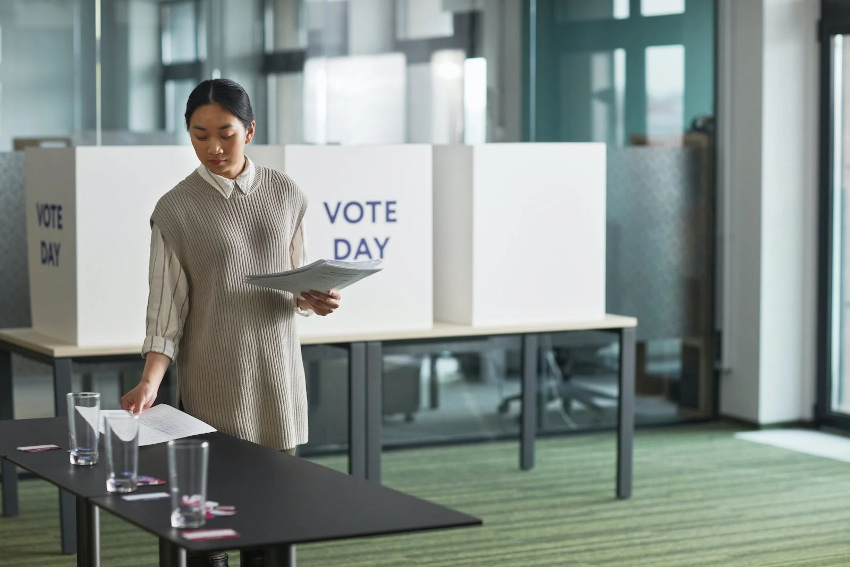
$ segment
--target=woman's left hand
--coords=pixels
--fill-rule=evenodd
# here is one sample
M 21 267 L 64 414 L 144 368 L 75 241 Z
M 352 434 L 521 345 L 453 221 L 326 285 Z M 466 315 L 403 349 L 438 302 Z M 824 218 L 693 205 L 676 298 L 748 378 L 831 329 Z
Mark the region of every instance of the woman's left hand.
M 340 304 L 341 296 L 339 292 L 335 290 L 331 290 L 327 293 L 323 293 L 316 290 L 311 290 L 308 292 L 302 292 L 301 296 L 298 300 L 299 306 L 306 309 L 311 309 L 317 314 L 321 316 L 325 316 L 336 310 Z

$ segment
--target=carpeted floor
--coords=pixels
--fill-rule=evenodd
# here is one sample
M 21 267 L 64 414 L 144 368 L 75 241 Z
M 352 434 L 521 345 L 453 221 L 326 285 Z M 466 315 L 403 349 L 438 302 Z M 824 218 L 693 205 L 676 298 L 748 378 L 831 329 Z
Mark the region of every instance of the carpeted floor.
M 614 433 L 538 439 L 536 468 L 523 472 L 517 468 L 518 444 L 509 442 L 385 452 L 383 460 L 384 484 L 483 518 L 484 527 L 298 546 L 298 566 L 604 566 L 837 566 L 850 564 L 850 463 L 736 438 L 739 428 L 717 423 L 638 430 L 635 443 L 634 496 L 625 502 L 614 499 Z M 75 557 L 60 555 L 56 490 L 40 480 L 21 481 L 21 515 L 16 518 L 0 518 L 0 566 L 74 566 Z M 104 512 L 102 516 L 103 567 L 157 565 L 156 539 Z M 327 458 L 319 462 L 344 469 L 344 460 Z

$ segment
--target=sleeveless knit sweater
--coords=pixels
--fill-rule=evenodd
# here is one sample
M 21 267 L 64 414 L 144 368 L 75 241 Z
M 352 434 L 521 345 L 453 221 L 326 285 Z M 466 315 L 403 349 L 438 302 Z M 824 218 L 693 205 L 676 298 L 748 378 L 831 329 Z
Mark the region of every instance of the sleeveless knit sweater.
M 291 269 L 290 245 L 306 209 L 306 197 L 286 175 L 257 165 L 254 182 L 245 194 L 236 190 L 226 199 L 195 171 L 159 200 L 151 218 L 172 248 L 186 274 L 189 291 L 189 307 L 180 344 L 178 363 L 178 391 L 186 412 L 229 434 L 276 449 L 292 448 L 307 441 L 307 402 L 303 365 L 294 317 L 295 298 L 291 293 L 251 286 L 243 282 L 246 274 L 277 272 Z

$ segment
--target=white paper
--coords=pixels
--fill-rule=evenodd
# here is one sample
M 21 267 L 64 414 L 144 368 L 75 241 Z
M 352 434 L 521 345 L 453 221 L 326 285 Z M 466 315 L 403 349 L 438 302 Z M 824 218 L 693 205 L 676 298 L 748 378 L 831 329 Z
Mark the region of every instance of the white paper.
M 216 429 L 202 421 L 171 406 L 164 404 L 159 404 L 141 412 L 139 416 L 139 446 L 151 445 L 200 434 L 214 432 Z M 124 410 L 101 410 L 101 418 L 100 431 L 104 432 L 105 416 L 125 413 Z
M 221 529 L 211 529 L 187 531 L 184 531 L 180 534 L 185 538 L 191 540 L 196 540 L 201 541 L 206 540 L 239 537 L 239 533 L 232 529 L 228 528 Z
M 98 412 L 102 410 L 98 407 L 74 406 L 75 411 L 93 428 L 95 427 L 98 422 Z M 102 416 L 100 422 L 102 425 Z M 100 431 L 103 432 L 102 426 Z
M 312 263 L 297 269 L 271 274 L 256 274 L 246 276 L 245 281 L 250 284 L 299 294 L 304 291 L 315 290 L 323 292 L 342 289 L 360 280 L 381 270 L 381 260 L 376 260 L 357 262 L 352 262 L 333 260 L 318 260 Z
M 122 499 L 129 501 L 151 500 L 168 498 L 170 494 L 166 492 L 154 492 L 152 493 L 142 493 L 122 496 Z

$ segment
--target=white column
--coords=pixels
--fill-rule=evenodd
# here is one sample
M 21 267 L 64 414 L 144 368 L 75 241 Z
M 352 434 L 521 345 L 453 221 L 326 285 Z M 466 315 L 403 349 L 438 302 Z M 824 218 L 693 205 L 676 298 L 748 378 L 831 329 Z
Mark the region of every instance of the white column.
M 767 424 L 811 419 L 815 393 L 815 376 L 817 217 L 817 164 L 818 46 L 815 32 L 818 15 L 818 0 L 721 0 L 719 13 L 718 102 L 719 129 L 718 178 L 720 195 L 718 217 L 719 257 L 722 291 L 719 312 L 723 333 L 723 374 L 720 385 L 720 414 L 758 423 Z

